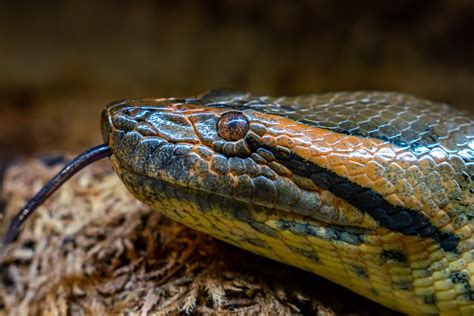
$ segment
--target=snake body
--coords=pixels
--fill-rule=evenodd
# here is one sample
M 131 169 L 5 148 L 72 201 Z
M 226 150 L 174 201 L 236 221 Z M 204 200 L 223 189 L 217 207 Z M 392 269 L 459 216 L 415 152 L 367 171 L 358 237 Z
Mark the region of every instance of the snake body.
M 106 144 L 85 153 L 64 169 L 68 177 L 72 174 L 67 168 L 79 169 L 84 163 L 109 155 L 115 170 L 135 197 L 179 222 L 249 251 L 320 275 L 390 308 L 410 314 L 474 314 L 474 145 L 474 119 L 449 107 L 400 93 L 374 92 L 357 92 L 274 98 L 233 91 L 217 90 L 193 98 L 145 99 L 118 101 L 107 106 L 102 115 L 102 131 Z M 54 189 L 44 190 L 18 214 L 5 240 L 7 245 L 21 224 L 37 205 L 62 183 L 66 177 L 59 175 L 50 186 Z

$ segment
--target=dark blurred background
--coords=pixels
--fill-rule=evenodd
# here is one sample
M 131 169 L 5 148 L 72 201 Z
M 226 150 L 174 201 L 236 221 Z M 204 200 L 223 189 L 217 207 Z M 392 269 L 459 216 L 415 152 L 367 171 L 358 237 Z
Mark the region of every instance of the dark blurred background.
M 217 87 L 231 87 L 261 94 L 283 95 L 324 92 L 339 90 L 376 89 L 403 91 L 434 100 L 447 102 L 467 111 L 474 111 L 474 2 L 469 0 L 439 1 L 251 1 L 131 1 L 0 1 L 0 162 L 13 157 L 62 151 L 78 152 L 101 142 L 99 125 L 100 111 L 106 103 L 120 98 L 137 97 L 190 96 Z

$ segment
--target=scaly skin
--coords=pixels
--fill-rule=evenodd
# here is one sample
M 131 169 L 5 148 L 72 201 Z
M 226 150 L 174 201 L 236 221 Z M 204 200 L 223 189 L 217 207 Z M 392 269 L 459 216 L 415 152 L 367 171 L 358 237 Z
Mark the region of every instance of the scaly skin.
M 261 97 L 230 91 L 213 91 L 196 98 L 127 100 L 109 105 L 103 113 L 103 135 L 111 150 L 114 168 L 130 191 L 139 199 L 183 224 L 250 251 L 318 274 L 390 308 L 411 314 L 474 314 L 474 240 L 472 235 L 474 211 L 474 119 L 447 106 L 396 93 L 368 92 L 342 93 L 286 98 Z M 249 130 L 241 139 L 227 141 L 218 135 L 218 119 L 228 111 L 241 113 L 249 123 Z

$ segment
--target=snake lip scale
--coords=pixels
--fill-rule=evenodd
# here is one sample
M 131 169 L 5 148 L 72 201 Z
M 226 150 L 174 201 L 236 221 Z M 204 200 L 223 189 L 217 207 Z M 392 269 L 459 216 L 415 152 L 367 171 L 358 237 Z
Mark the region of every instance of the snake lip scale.
M 102 113 L 102 132 L 105 144 L 90 149 L 67 164 L 14 218 L 3 240 L 0 259 L 8 255 L 6 246 L 12 241 L 23 223 L 37 207 L 75 173 L 96 160 L 109 157 L 116 172 L 130 192 L 138 199 L 179 222 L 249 251 L 320 275 L 390 308 L 409 314 L 474 315 L 474 309 L 474 143 L 474 118 L 446 105 L 395 92 L 360 91 L 289 97 L 271 97 L 230 90 L 213 90 L 196 97 L 123 100 L 109 104 Z

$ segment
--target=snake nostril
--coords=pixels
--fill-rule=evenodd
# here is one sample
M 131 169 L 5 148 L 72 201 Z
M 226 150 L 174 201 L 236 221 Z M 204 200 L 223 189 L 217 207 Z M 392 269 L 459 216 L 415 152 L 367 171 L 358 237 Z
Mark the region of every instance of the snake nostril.
M 238 112 L 227 112 L 220 118 L 217 124 L 218 133 L 220 137 L 228 141 L 237 141 L 243 138 L 247 133 L 249 129 L 249 124 L 247 120 L 244 115 Z

